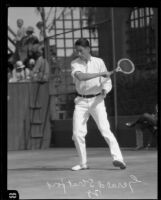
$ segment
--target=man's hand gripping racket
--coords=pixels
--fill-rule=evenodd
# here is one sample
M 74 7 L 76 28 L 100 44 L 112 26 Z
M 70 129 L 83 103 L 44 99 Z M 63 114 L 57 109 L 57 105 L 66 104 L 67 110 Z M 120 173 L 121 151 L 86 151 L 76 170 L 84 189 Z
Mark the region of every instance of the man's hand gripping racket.
M 104 77 L 108 77 L 110 76 L 115 72 L 121 72 L 125 74 L 129 74 L 133 73 L 135 69 L 135 65 L 134 64 L 131 60 L 126 58 L 124 58 L 120 59 L 117 63 L 117 67 L 113 70 L 109 72 L 105 72 L 101 75 Z

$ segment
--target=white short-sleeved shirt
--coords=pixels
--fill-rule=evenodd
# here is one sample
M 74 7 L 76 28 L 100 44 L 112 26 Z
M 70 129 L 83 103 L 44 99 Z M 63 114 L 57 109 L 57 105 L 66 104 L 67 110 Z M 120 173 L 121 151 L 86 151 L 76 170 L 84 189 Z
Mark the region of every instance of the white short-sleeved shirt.
M 75 73 L 79 71 L 79 72 L 86 73 L 99 73 L 107 71 L 106 67 L 103 60 L 99 58 L 91 56 L 89 61 L 87 63 L 81 59 L 79 58 L 78 58 L 71 62 L 71 66 L 72 70 L 71 74 L 73 78 L 76 88 L 77 92 L 80 94 L 87 95 L 100 93 L 102 89 L 105 89 L 107 94 L 112 88 L 112 83 L 110 78 L 106 78 L 100 77 L 95 78 L 85 81 L 80 81 L 75 77 Z

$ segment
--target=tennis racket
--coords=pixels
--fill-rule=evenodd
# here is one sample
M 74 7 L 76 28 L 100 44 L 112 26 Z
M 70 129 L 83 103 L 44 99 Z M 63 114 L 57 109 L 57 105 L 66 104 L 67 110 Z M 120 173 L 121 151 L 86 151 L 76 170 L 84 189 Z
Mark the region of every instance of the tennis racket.
M 112 71 L 110 71 L 110 75 L 114 73 L 115 72 L 121 72 L 125 74 L 129 74 L 133 73 L 135 69 L 135 65 L 134 64 L 130 59 L 127 58 L 124 58 L 120 59 L 117 63 L 117 67 Z

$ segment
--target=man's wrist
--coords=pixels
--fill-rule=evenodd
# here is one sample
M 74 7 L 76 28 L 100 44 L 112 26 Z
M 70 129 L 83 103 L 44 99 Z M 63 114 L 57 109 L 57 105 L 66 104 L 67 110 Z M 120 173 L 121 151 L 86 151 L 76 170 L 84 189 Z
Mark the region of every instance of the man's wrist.
M 102 90 L 106 95 L 108 93 L 106 89 L 103 88 Z

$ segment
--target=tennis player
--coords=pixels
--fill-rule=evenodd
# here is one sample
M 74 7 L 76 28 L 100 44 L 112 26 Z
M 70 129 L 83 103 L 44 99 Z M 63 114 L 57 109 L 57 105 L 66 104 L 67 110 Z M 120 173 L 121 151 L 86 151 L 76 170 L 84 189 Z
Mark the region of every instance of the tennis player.
M 87 133 L 87 122 L 90 115 L 93 117 L 102 135 L 109 146 L 111 155 L 113 159 L 113 165 L 121 169 L 125 169 L 126 167 L 122 154 L 120 150 L 119 145 L 114 135 L 111 131 L 109 122 L 107 116 L 106 109 L 104 101 L 106 94 L 110 92 L 112 88 L 112 84 L 109 73 L 107 70 L 105 65 L 102 59 L 95 57 L 91 56 L 90 51 L 90 47 L 88 39 L 81 38 L 75 42 L 75 48 L 77 55 L 78 53 L 78 58 L 71 62 L 72 73 L 71 74 L 73 78 L 76 88 L 77 92 L 77 96 L 74 101 L 75 101 L 75 108 L 73 116 L 73 134 L 72 138 L 75 144 L 76 149 L 79 155 L 80 163 L 72 168 L 73 171 L 88 169 L 86 148 L 85 137 Z

